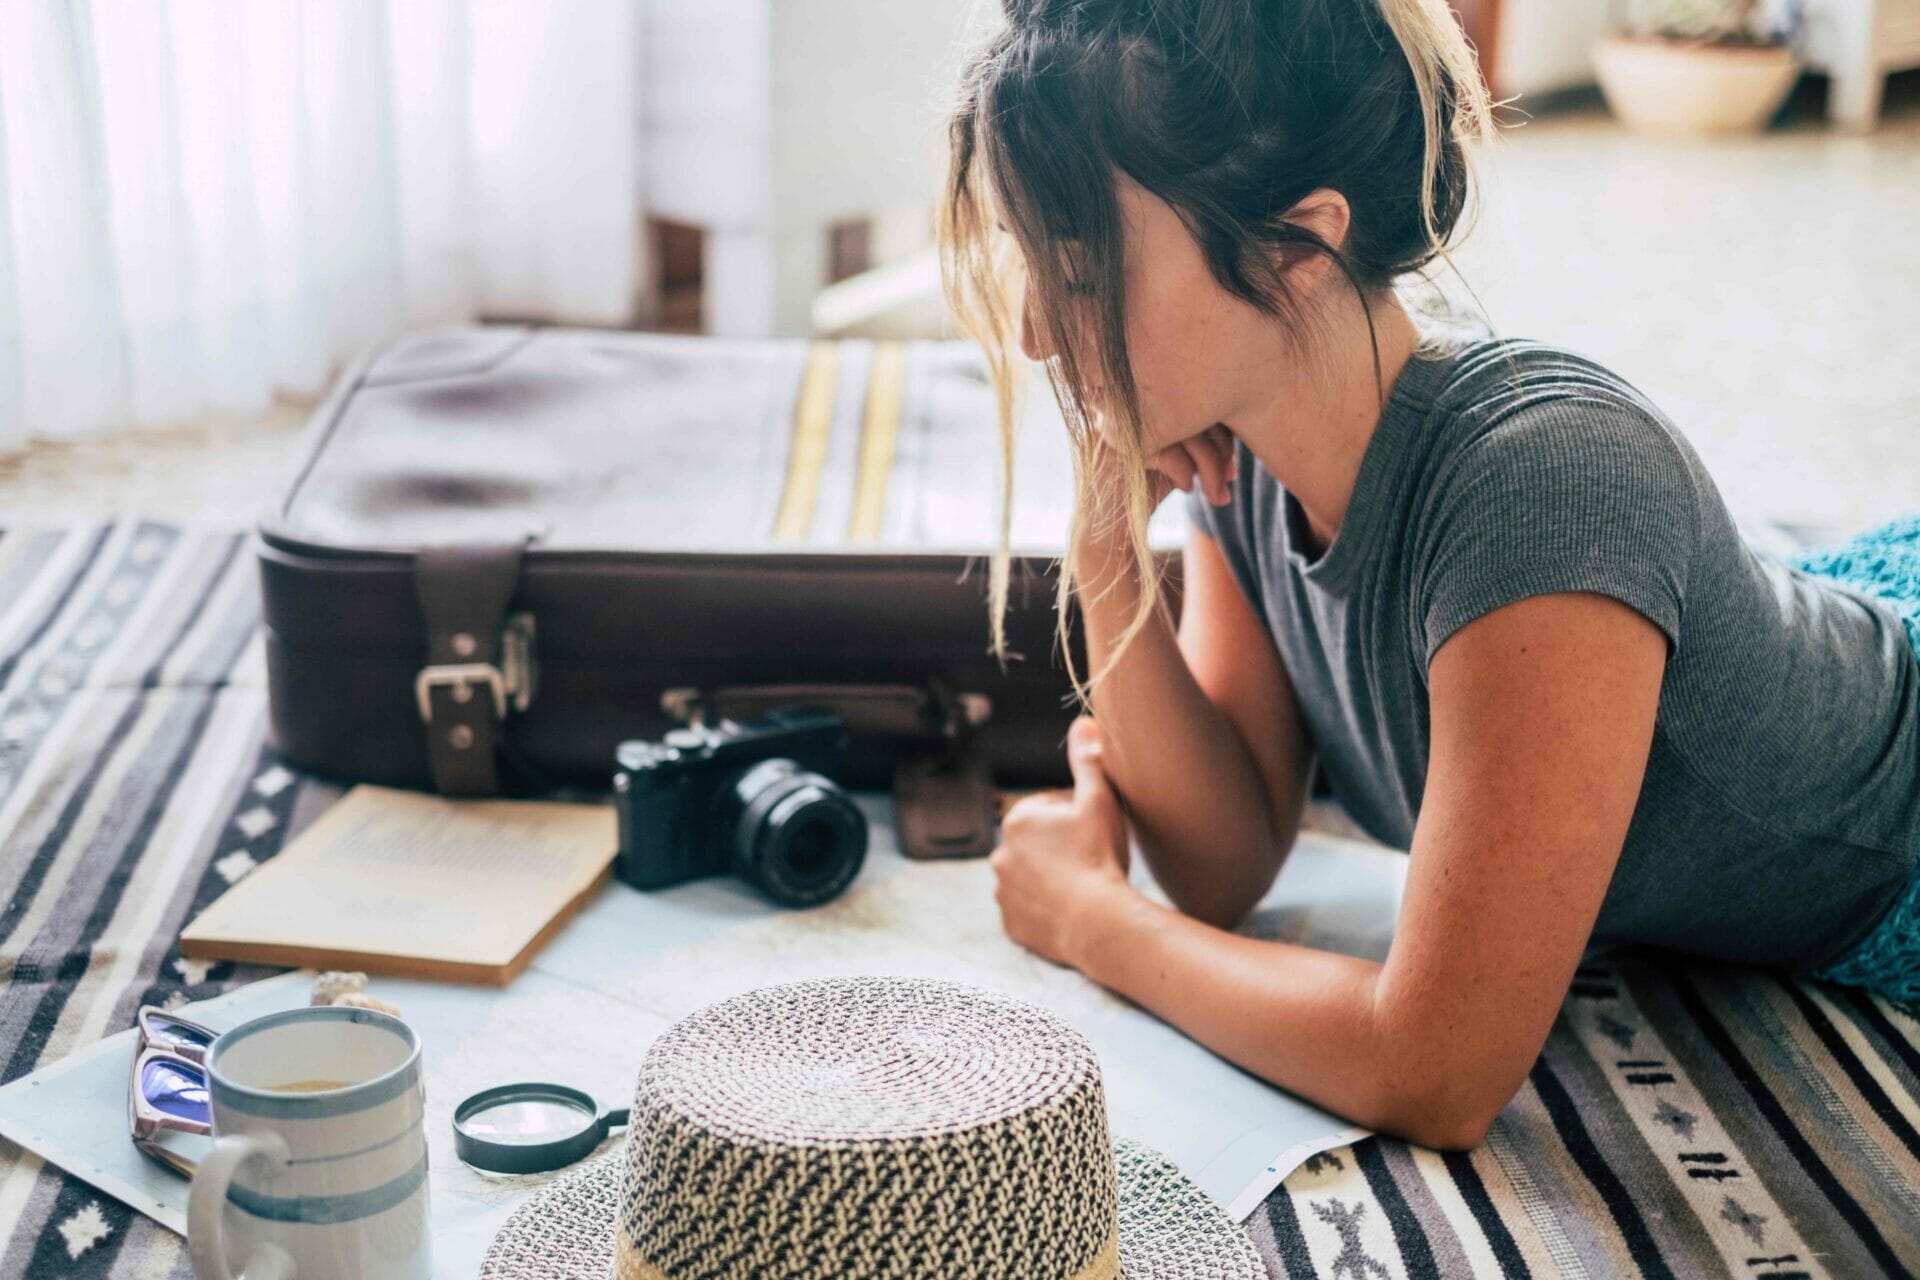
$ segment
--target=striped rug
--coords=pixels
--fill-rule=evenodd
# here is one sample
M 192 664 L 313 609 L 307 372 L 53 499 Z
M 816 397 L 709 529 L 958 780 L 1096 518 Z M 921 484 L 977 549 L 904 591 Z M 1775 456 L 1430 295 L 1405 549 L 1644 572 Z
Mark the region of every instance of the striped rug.
M 1346 1280 L 1451 1276 L 1856 1277 L 1920 1274 L 1920 1025 L 1912 1011 L 1841 989 L 1794 984 L 1756 973 L 1666 966 L 1630 957 L 1582 970 L 1543 1055 L 1481 1149 L 1447 1156 L 1376 1138 L 1319 1156 L 1278 1188 L 1247 1225 L 1273 1276 Z M 123 520 L 91 527 L 0 530 L 0 984 L 0 1079 L 10 1080 L 128 1024 L 137 1005 L 205 998 L 271 970 L 181 958 L 174 941 L 183 922 L 337 799 L 338 789 L 300 775 L 263 746 L 265 706 L 253 561 L 245 536 Z M 0 1141 L 0 1277 L 190 1277 L 180 1240 L 82 1182 Z

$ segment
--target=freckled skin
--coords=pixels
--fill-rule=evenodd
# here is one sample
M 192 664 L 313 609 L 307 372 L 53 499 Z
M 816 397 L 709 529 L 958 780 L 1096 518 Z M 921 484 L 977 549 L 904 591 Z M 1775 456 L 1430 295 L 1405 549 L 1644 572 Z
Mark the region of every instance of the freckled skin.
M 1156 616 L 1092 693 L 1094 715 L 1070 735 L 1074 791 L 1030 797 L 1009 809 L 992 862 L 1004 927 L 1014 940 L 1119 992 L 1251 1072 L 1369 1127 L 1436 1147 L 1470 1148 L 1525 1079 L 1564 997 L 1617 861 L 1645 768 L 1666 654 L 1665 638 L 1647 618 L 1607 597 L 1575 593 L 1534 597 L 1497 609 L 1457 631 L 1430 665 L 1431 757 L 1395 941 L 1384 964 L 1229 932 L 1271 884 L 1296 836 L 1313 752 L 1288 675 L 1215 545 L 1196 533 L 1186 550 L 1181 625 Z M 1365 309 L 1323 258 L 1285 264 L 1313 326 L 1313 359 L 1303 359 L 1278 322 L 1219 289 L 1178 217 L 1159 199 L 1123 180 L 1120 196 L 1127 223 L 1127 340 L 1158 497 L 1198 478 L 1211 501 L 1227 500 L 1235 438 L 1298 500 L 1321 547 L 1336 538 L 1381 401 Z M 1091 670 L 1106 663 L 1140 596 L 1128 556 L 1090 532 L 1080 546 L 1080 599 Z M 1413 349 L 1414 327 L 1389 296 L 1371 300 L 1387 387 Z M 1334 244 L 1344 236 L 1349 211 L 1337 192 L 1314 192 L 1295 213 Z M 1142 897 L 1125 877 L 1130 835 L 1175 908 Z M 1022 347 L 1043 360 L 1031 318 L 1023 306 Z

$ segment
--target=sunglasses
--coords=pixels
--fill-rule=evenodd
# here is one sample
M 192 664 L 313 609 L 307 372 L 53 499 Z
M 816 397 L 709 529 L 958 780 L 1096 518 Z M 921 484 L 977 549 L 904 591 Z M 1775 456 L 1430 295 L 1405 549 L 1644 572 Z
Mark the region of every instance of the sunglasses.
M 210 1136 L 211 1120 L 205 1062 L 217 1032 L 154 1006 L 141 1006 L 137 1016 L 138 1035 L 129 1086 L 128 1115 L 130 1136 L 136 1148 L 160 1165 L 191 1179 L 197 1162 L 166 1145 L 168 1132 Z

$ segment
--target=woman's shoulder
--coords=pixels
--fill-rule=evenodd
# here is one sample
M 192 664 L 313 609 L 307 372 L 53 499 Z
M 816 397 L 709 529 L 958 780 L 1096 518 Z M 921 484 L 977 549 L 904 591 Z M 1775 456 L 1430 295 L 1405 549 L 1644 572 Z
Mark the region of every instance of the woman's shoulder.
M 1482 332 L 1478 334 L 1428 334 L 1415 356 L 1436 366 L 1432 395 L 1437 409 L 1467 414 L 1488 422 L 1563 402 L 1610 405 L 1675 432 L 1676 428 L 1639 388 L 1607 364 L 1569 347 L 1531 338 Z
M 1572 477 L 1636 477 L 1640 482 L 1696 490 L 1711 483 L 1699 458 L 1678 427 L 1628 379 L 1601 362 L 1571 348 L 1524 337 L 1485 335 L 1423 346 L 1416 354 L 1425 403 L 1418 407 L 1425 417 L 1429 483 L 1441 483 L 1463 472 L 1484 478 L 1488 471 L 1531 473 L 1562 471 Z
M 1426 659 L 1460 627 L 1496 607 L 1527 596 L 1576 591 L 1609 595 L 1644 614 L 1678 647 L 1683 603 L 1706 525 L 1711 482 L 1672 425 L 1626 381 L 1597 362 L 1568 349 L 1524 339 L 1490 337 L 1422 357 L 1443 362 L 1422 372 L 1431 380 L 1432 406 L 1415 450 L 1421 471 L 1410 487 L 1406 533 L 1412 625 Z

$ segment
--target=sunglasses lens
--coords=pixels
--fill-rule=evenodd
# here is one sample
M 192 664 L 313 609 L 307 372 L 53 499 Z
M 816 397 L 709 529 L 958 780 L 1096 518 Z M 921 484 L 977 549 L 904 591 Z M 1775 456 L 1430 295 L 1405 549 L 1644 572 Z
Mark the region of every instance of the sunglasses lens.
M 146 1027 L 152 1036 L 179 1046 L 190 1046 L 204 1050 L 211 1047 L 214 1038 L 205 1029 L 161 1013 L 153 1012 L 146 1015 Z
M 162 1113 L 182 1120 L 203 1123 L 210 1122 L 210 1107 L 206 1082 L 203 1075 L 185 1064 L 158 1060 L 148 1060 L 142 1068 L 140 1081 L 141 1092 L 147 1103 Z

